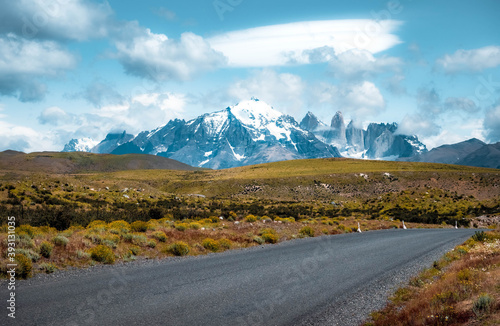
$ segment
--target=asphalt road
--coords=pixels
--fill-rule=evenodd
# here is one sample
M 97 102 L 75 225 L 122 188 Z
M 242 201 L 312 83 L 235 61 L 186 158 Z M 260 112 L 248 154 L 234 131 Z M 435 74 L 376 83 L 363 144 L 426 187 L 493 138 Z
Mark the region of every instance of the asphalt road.
M 241 250 L 206 256 L 126 266 L 115 266 L 87 273 L 59 277 L 43 281 L 21 282 L 16 290 L 16 320 L 6 318 L 8 311 L 2 308 L 1 325 L 236 325 L 344 325 L 355 324 L 367 316 L 378 293 L 386 295 L 387 289 L 394 281 L 394 275 L 402 275 L 397 281 L 406 281 L 422 267 L 431 265 L 432 261 L 472 235 L 475 230 L 459 229 L 416 230 L 379 231 L 304 239 L 246 250 Z M 6 283 L 1 283 L 2 302 L 7 299 Z M 349 306 L 348 313 L 342 311 Z

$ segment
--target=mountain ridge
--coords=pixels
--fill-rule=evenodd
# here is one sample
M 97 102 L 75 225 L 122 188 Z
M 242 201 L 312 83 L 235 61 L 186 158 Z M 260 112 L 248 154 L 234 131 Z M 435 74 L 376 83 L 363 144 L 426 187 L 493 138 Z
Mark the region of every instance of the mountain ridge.
M 216 169 L 227 168 L 286 160 L 338 157 L 368 158 L 377 159 L 388 157 L 398 158 L 412 155 L 426 151 L 425 145 L 419 142 L 417 137 L 396 134 L 398 124 L 370 124 L 367 130 L 356 128 L 352 120 L 346 128 L 341 111 L 335 114 L 329 126 L 321 121 L 311 111 L 298 123 L 294 118 L 278 111 L 265 102 L 253 98 L 218 111 L 204 114 L 188 121 L 179 119 L 172 120 L 156 129 L 141 132 L 135 137 L 125 132 L 108 134 L 105 139 L 87 151 L 98 153 L 123 154 L 149 154 L 171 158 L 192 166 Z

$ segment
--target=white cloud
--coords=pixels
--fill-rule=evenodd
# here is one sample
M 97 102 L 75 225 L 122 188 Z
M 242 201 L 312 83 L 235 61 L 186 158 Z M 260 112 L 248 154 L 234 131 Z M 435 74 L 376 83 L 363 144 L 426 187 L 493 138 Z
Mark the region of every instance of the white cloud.
M 142 131 L 154 129 L 172 119 L 182 118 L 189 100 L 185 94 L 163 93 L 145 93 L 133 97 L 129 100 L 124 100 L 122 104 L 106 105 L 84 114 L 73 114 L 59 107 L 50 107 L 43 110 L 37 118 L 41 125 L 40 131 L 35 131 L 29 128 L 9 126 L 4 133 L 0 130 L 0 147 L 4 147 L 8 144 L 19 141 L 16 149 L 26 151 L 55 150 L 60 151 L 69 140 L 76 138 L 90 138 L 100 142 L 110 131 L 125 130 L 133 135 Z M 4 125 L 0 119 L 0 128 Z M 22 131 L 27 131 L 24 137 Z
M 478 107 L 477 106 L 475 102 L 470 99 L 461 97 L 450 97 L 445 100 L 444 104 L 444 108 L 449 111 L 454 111 L 452 112 L 461 111 L 467 113 L 474 113 L 478 112 L 480 108 Z
M 487 112 L 483 123 L 484 129 L 485 138 L 490 142 L 500 142 L 500 103 L 497 104 L 490 108 Z
M 304 55 L 307 56 L 309 62 L 313 63 L 328 62 L 331 71 L 334 76 L 343 80 L 363 80 L 370 79 L 379 74 L 391 72 L 398 72 L 403 63 L 400 58 L 384 56 L 377 58 L 373 56 L 373 54 L 366 50 L 353 49 L 342 52 L 336 55 L 334 49 L 327 47 L 304 51 Z
M 428 149 L 430 149 L 447 144 L 453 144 L 465 141 L 472 138 L 476 138 L 484 141 L 482 123 L 483 123 L 482 119 L 471 119 L 467 121 L 460 121 L 460 119 L 452 119 L 452 121 L 443 121 L 443 127 L 438 130 L 432 135 L 424 135 L 419 139 L 426 145 Z
M 302 109 L 302 96 L 306 86 L 299 76 L 287 73 L 278 73 L 270 69 L 263 70 L 254 72 L 252 76 L 247 79 L 238 81 L 231 85 L 227 92 L 228 96 L 234 101 L 248 100 L 252 97 L 258 98 L 281 110 L 285 113 L 292 114 Z
M 418 89 L 417 98 L 417 104 L 420 111 L 431 115 L 437 115 L 443 112 L 443 107 L 440 95 L 435 88 L 421 87 L 423 88 Z
M 11 34 L 5 37 L 0 37 L 0 95 L 18 96 L 19 100 L 24 102 L 41 100 L 44 96 L 47 89 L 41 80 L 47 77 L 55 77 L 74 67 L 76 63 L 75 57 L 70 53 L 60 47 L 57 43 L 50 41 L 29 41 Z
M 51 1 L 43 0 L 18 0 L 14 1 L 0 0 L 0 11 L 5 15 L 2 15 L 2 24 L 0 24 L 0 33 L 15 33 L 25 38 L 31 39 L 36 38 L 58 40 L 76 40 L 80 41 L 98 37 L 103 37 L 107 35 L 108 31 L 110 18 L 113 13 L 109 5 L 105 0 L 102 4 L 83 0 L 55 0 Z
M 435 88 L 431 88 L 423 87 L 418 90 L 417 99 L 418 108 L 423 113 L 435 116 L 439 116 L 446 113 L 453 114 L 463 113 L 469 115 L 477 112 L 481 109 L 471 99 L 462 97 L 448 97 L 445 101 L 441 101 L 441 97 Z
M 311 95 L 312 97 L 311 101 L 313 104 L 316 100 L 320 104 L 326 103 L 333 107 L 334 111 L 340 110 L 346 115 L 350 116 L 357 121 L 366 121 L 367 116 L 374 116 L 385 109 L 386 105 L 384 98 L 374 83 L 368 81 L 364 81 L 359 83 L 351 84 L 334 85 L 323 83 L 318 86 L 312 87 Z
M 94 80 L 81 92 L 74 94 L 69 95 L 70 98 L 82 98 L 91 104 L 96 107 L 100 107 L 106 104 L 112 104 L 121 103 L 125 98 L 119 93 L 110 85 L 103 81 L 98 80 Z
M 220 53 L 211 48 L 209 44 L 202 37 L 189 32 L 182 34 L 180 40 L 175 40 L 169 39 L 166 35 L 152 33 L 149 29 L 145 29 L 133 24 L 128 24 L 123 35 L 114 42 L 117 50 L 116 57 L 123 66 L 128 74 L 149 79 L 155 81 L 173 80 L 184 81 L 188 80 L 198 73 L 214 69 L 226 65 L 226 58 Z
M 53 149 L 50 135 L 38 132 L 31 128 L 23 126 L 19 126 L 0 120 L 0 151 L 9 150 L 7 149 L 27 152 L 40 151 L 40 149 L 44 149 L 48 150 Z
M 398 95 L 407 94 L 407 91 L 403 83 L 405 80 L 405 76 L 401 74 L 395 74 L 387 79 L 384 83 L 384 86 L 393 94 Z
M 42 112 L 38 118 L 39 123 L 44 124 L 56 126 L 61 124 L 65 124 L 72 123 L 74 119 L 74 117 L 58 107 L 49 107 L 42 111 Z
M 461 49 L 452 54 L 447 54 L 443 57 L 437 60 L 436 64 L 448 73 L 467 72 L 479 72 L 489 68 L 493 68 L 500 65 L 500 46 L 487 46 L 478 49 L 466 50 Z
M 292 63 L 306 64 L 321 57 L 311 57 L 308 51 L 326 47 L 333 49 L 336 55 L 346 51 L 354 49 L 365 50 L 373 54 L 386 50 L 401 42 L 397 36 L 392 33 L 400 26 L 400 22 L 391 20 L 379 21 L 364 19 L 358 20 L 344 20 L 310 21 L 260 27 L 230 32 L 215 36 L 207 40 L 214 49 L 219 51 L 229 58 L 229 65 L 237 67 L 257 67 L 280 66 Z M 326 55 L 322 60 L 328 61 L 330 56 Z
M 156 8 L 155 13 L 161 17 L 162 17 L 169 21 L 175 21 L 177 18 L 177 16 L 175 12 L 166 8 L 162 7 L 161 7 L 157 9 Z
M 374 75 L 390 71 L 397 71 L 402 64 L 401 59 L 393 57 L 384 56 L 376 59 L 372 54 L 367 51 L 361 50 L 351 50 L 340 54 L 331 60 L 329 64 L 333 71 L 341 78 L 354 78 L 367 79 L 373 77 Z
M 419 137 L 426 138 L 433 136 L 438 135 L 441 130 L 441 127 L 435 123 L 433 119 L 427 115 L 419 114 L 414 114 L 406 115 L 403 119 L 398 125 L 397 133 L 405 135 L 418 135 Z
M 182 94 L 166 93 L 146 93 L 137 95 L 121 104 L 104 106 L 95 110 L 89 115 L 85 117 L 89 125 L 95 122 L 101 127 L 101 133 L 99 137 L 104 137 L 109 130 L 114 130 L 118 129 L 125 130 L 130 133 L 138 133 L 142 131 L 154 129 L 174 118 L 181 118 L 188 103 L 188 99 L 186 95 Z

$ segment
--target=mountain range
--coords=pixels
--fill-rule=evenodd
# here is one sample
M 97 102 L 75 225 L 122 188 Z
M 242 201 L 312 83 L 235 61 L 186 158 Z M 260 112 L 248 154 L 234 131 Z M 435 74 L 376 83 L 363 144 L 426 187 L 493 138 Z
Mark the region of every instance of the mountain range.
M 407 158 L 400 158 L 399 160 L 405 161 L 439 163 L 454 164 L 472 166 L 494 168 L 500 169 L 500 142 L 495 144 L 487 144 L 475 138 L 469 140 L 453 144 L 439 146 L 427 152 L 423 153 Z
M 405 135 L 398 132 L 398 125 L 394 123 L 370 123 L 365 130 L 353 120 L 346 125 L 342 113 L 337 111 L 328 126 L 309 111 L 299 124 L 293 117 L 283 114 L 264 102 L 257 99 L 252 99 L 216 112 L 208 113 L 188 121 L 176 119 L 151 131 L 144 131 L 135 136 L 126 132 L 110 133 L 100 142 L 89 138 L 73 139 L 64 147 L 63 152 L 72 152 L 76 151 L 103 154 L 147 154 L 170 158 L 195 167 L 219 169 L 286 160 L 335 157 L 342 157 L 454 164 L 496 168 L 500 168 L 500 144 L 487 144 L 477 139 L 472 139 L 459 143 L 440 146 L 429 151 L 414 135 Z
M 346 127 L 341 113 L 337 112 L 329 126 L 319 120 L 311 111 L 298 123 L 293 117 L 283 114 L 264 102 L 257 99 L 252 99 L 216 112 L 208 113 L 188 121 L 176 119 L 151 131 L 144 131 L 135 136 L 125 132 L 108 134 L 105 139 L 96 144 L 90 139 L 73 139 L 64 147 L 63 152 L 84 151 L 95 153 L 126 154 L 148 154 L 166 157 L 197 167 L 219 169 L 286 160 L 314 158 L 337 157 L 369 158 L 374 159 L 398 159 L 424 153 L 428 150 L 415 136 L 401 135 L 397 133 L 397 124 L 370 124 L 366 130 L 359 127 L 352 120 Z

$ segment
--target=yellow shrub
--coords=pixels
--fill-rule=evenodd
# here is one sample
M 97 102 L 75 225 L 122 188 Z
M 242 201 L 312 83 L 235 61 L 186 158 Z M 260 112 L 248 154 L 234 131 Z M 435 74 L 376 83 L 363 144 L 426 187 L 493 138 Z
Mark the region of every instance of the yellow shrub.
M 211 251 L 216 252 L 220 249 L 220 247 L 219 243 L 215 240 L 210 238 L 207 238 L 202 241 L 202 246 L 206 249 Z
M 168 251 L 173 254 L 177 256 L 183 256 L 188 254 L 190 250 L 189 246 L 184 242 L 180 241 L 178 241 L 169 246 Z
M 162 231 L 157 231 L 152 234 L 152 237 L 161 242 L 166 242 L 167 238 L 166 234 Z
M 314 229 L 313 229 L 309 226 L 305 226 L 301 228 L 299 232 L 300 235 L 306 237 L 314 237 L 314 233 L 315 233 Z
M 189 224 L 189 226 L 191 229 L 198 230 L 202 227 L 200 223 L 194 222 L 193 222 Z
M 231 248 L 232 246 L 232 242 L 228 239 L 223 238 L 218 241 L 221 248 L 227 250 Z
M 116 229 L 121 231 L 122 232 L 126 232 L 130 231 L 131 227 L 129 223 L 125 221 L 121 220 L 116 220 L 118 221 L 114 221 L 108 224 L 108 229 Z
M 115 261 L 115 257 L 113 252 L 112 249 L 104 245 L 99 245 L 89 250 L 92 259 L 98 262 L 101 262 L 105 264 L 113 264 Z
M 255 215 L 249 214 L 251 215 L 247 215 L 245 218 L 245 222 L 252 223 L 257 221 L 257 217 L 253 216 Z
M 24 279 L 32 277 L 32 270 L 33 268 L 31 259 L 27 258 L 25 255 L 21 254 L 16 254 L 15 259 L 17 262 L 16 271 L 16 275 L 19 277 Z
M 284 223 L 290 223 L 295 222 L 295 219 L 293 217 L 283 218 L 279 217 L 274 220 L 276 221 L 280 221 Z
M 87 229 L 105 229 L 107 225 L 107 223 L 101 220 L 95 220 L 93 221 L 87 225 Z
M 148 223 L 143 221 L 135 221 L 130 225 L 130 229 L 135 232 L 146 232 L 148 229 Z
M 276 231 L 275 230 L 271 228 L 266 228 L 268 229 L 264 229 L 259 232 L 260 235 L 263 240 L 268 243 L 277 243 L 279 239 L 279 238 Z

